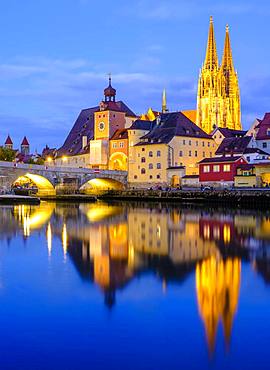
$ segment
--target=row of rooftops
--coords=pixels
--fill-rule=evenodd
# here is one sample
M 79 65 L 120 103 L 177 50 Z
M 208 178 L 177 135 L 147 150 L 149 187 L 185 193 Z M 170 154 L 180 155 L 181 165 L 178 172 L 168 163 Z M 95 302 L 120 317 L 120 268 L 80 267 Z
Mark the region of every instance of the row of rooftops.
M 30 145 L 27 138 L 26 137 L 25 135 L 21 143 L 22 146 L 28 146 Z M 6 141 L 5 140 L 5 145 L 13 145 L 13 142 L 10 136 L 11 135 L 8 135 Z

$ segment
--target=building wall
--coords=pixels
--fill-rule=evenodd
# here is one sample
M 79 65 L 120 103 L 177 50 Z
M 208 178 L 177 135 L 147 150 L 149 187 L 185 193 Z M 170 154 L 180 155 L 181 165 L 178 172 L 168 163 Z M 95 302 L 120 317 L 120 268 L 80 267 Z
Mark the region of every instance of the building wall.
M 94 134 L 95 140 L 102 139 L 109 139 L 117 129 L 121 129 L 125 128 L 126 121 L 124 112 L 118 112 L 106 110 L 107 111 L 101 111 L 95 112 L 95 121 Z
M 69 156 L 65 156 L 60 158 L 56 158 L 56 159 L 50 162 L 48 161 L 45 162 L 45 165 L 49 166 L 64 167 L 86 168 L 89 168 L 90 164 L 90 153 L 88 153 L 81 155 Z
M 243 159 L 239 159 L 238 161 L 229 163 L 225 162 L 205 163 L 201 163 L 199 166 L 199 181 L 202 182 L 208 182 L 212 183 L 217 182 L 232 182 L 234 181 L 234 177 L 236 174 L 236 170 L 237 166 L 241 163 L 248 163 Z M 224 171 L 224 166 L 228 166 L 229 165 L 230 167 L 228 171 Z M 209 166 L 209 172 L 204 172 L 204 168 L 206 168 L 206 166 Z M 214 166 L 219 166 L 219 171 L 214 171 Z

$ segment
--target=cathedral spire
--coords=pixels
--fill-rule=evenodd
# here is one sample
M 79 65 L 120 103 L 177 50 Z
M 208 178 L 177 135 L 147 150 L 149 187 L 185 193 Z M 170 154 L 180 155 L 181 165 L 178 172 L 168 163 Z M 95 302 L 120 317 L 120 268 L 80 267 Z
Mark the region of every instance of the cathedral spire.
M 208 37 L 207 48 L 205 60 L 204 64 L 204 68 L 206 69 L 215 70 L 213 69 L 218 69 L 218 59 L 216 47 L 216 43 L 214 33 L 213 18 L 211 15 L 210 19 L 210 23 Z
M 231 46 L 230 42 L 229 27 L 230 26 L 226 25 L 226 33 L 225 38 L 224 49 L 221 67 L 223 69 L 234 71 L 233 61 L 232 54 Z
M 164 88 L 162 96 L 162 113 L 166 113 L 167 111 L 167 102 L 166 95 L 166 91 Z

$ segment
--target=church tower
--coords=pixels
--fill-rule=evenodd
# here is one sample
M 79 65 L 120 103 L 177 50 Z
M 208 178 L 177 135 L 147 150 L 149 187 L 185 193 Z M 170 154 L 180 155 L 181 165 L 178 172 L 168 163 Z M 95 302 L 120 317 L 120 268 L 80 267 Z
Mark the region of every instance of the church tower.
M 222 106 L 222 114 L 218 125 L 221 127 L 226 127 L 231 129 L 240 130 L 242 129 L 241 123 L 240 100 L 240 96 L 237 73 L 234 68 L 233 62 L 232 53 L 230 42 L 229 29 L 228 24 L 226 27 L 226 31 L 224 49 L 222 61 L 219 73 L 220 93 L 221 102 Z
M 228 25 L 226 31 L 224 51 L 221 65 L 219 67 L 213 23 L 213 18 L 210 16 L 210 23 L 205 61 L 200 72 L 198 85 L 197 102 L 197 117 L 196 124 L 208 133 L 212 132 L 215 127 L 228 127 L 226 128 L 241 130 L 240 103 L 240 95 L 237 74 L 234 69 L 230 41 Z

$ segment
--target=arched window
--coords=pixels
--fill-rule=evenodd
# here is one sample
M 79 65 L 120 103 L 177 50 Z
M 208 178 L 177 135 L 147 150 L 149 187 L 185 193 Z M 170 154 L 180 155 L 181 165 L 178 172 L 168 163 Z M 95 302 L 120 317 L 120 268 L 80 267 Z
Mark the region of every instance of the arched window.
M 153 164 L 151 162 L 149 165 L 149 169 L 153 169 Z
M 153 152 L 151 150 L 149 153 L 149 157 L 153 157 Z
M 142 157 L 141 160 L 142 163 L 145 163 L 146 159 L 145 161 L 145 157 Z
M 161 153 L 159 149 L 157 152 L 157 157 L 160 157 L 161 155 Z
M 145 168 L 142 168 L 141 170 L 141 174 L 145 174 L 146 173 Z
M 161 163 L 157 163 L 157 169 L 161 169 Z

